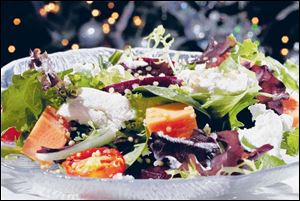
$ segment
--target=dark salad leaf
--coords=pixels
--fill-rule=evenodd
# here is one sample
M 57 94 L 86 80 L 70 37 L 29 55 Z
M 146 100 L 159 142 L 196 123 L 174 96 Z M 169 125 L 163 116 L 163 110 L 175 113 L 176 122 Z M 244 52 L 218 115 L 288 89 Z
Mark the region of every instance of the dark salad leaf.
M 39 81 L 40 81 L 44 90 L 48 90 L 51 87 L 55 86 L 57 83 L 62 82 L 59 76 L 53 71 L 52 66 L 51 60 L 49 58 L 47 52 L 44 52 L 42 55 L 40 49 L 37 48 L 32 51 L 31 49 L 30 52 L 30 60 L 29 65 L 28 63 L 30 69 L 34 69 L 40 72 L 44 72 L 43 76 L 39 77 Z
M 47 91 L 47 90 L 56 85 L 60 82 L 62 83 L 62 81 L 60 79 L 57 74 L 53 73 L 48 73 L 46 74 L 42 75 L 44 76 L 39 77 L 39 81 L 40 81 L 43 88 L 43 90 Z
M 163 74 L 166 76 L 173 76 L 174 74 L 173 70 L 172 69 L 169 64 L 169 63 L 163 61 L 163 62 L 156 58 L 141 58 L 141 59 L 149 64 L 147 66 L 139 67 L 138 67 L 135 69 L 127 68 L 129 67 L 124 64 L 122 64 L 126 70 L 128 70 L 130 69 L 132 74 L 146 75 L 149 74 L 153 76 L 158 76 L 162 74 Z
M 171 177 L 171 175 L 169 175 L 165 172 L 169 169 L 168 168 L 163 166 L 159 166 L 155 167 L 156 166 L 152 166 L 146 169 L 143 169 L 141 172 L 141 179 L 170 179 Z
M 196 170 L 203 176 L 208 176 L 215 175 L 224 167 L 235 167 L 242 163 L 244 159 L 256 160 L 265 153 L 273 148 L 271 145 L 267 144 L 255 149 L 250 152 L 245 150 L 242 146 L 239 140 L 237 131 L 222 131 L 217 133 L 216 140 L 212 137 L 207 137 L 202 130 L 195 130 L 191 138 L 185 140 L 176 138 L 172 138 L 168 136 L 156 133 L 152 133 L 151 137 L 148 142 L 150 149 L 153 153 L 156 159 L 160 160 L 171 156 L 178 160 L 182 164 L 178 170 L 187 171 L 187 167 L 189 166 L 191 160 L 191 156 L 194 156 L 196 160 Z
M 217 141 L 214 138 L 207 136 L 203 130 L 199 129 L 194 129 L 192 133 L 192 135 L 189 140 L 190 140 L 196 143 L 200 142 L 209 143 L 214 143 Z
M 256 159 L 264 153 L 265 153 L 273 148 L 272 146 L 268 144 L 264 145 L 263 146 L 253 150 L 250 152 L 246 151 L 242 146 L 239 140 L 237 131 L 222 131 L 217 133 L 218 138 L 216 139 L 220 142 L 221 142 L 225 149 L 223 153 L 217 156 L 211 160 L 211 169 L 207 171 L 202 168 L 200 174 L 203 175 L 209 175 L 207 176 L 215 175 L 223 167 L 234 167 L 241 163 L 243 159 Z
M 135 88 L 135 87 L 147 85 L 157 85 L 163 87 L 167 87 L 171 85 L 181 85 L 182 81 L 173 76 L 167 76 L 163 77 L 146 77 L 142 79 L 136 79 L 122 82 L 110 85 L 103 88 L 102 90 L 107 91 L 108 91 L 112 88 L 114 92 L 118 92 L 119 93 L 124 94 L 126 89 L 129 90 L 131 90 Z
M 156 159 L 162 159 L 168 156 L 172 156 L 180 162 L 185 162 L 187 159 L 189 154 L 194 154 L 197 158 L 199 162 L 203 162 L 207 160 L 210 160 L 220 153 L 219 145 L 212 139 L 206 139 L 205 140 L 203 136 L 204 141 L 197 137 L 196 139 L 195 135 L 203 135 L 197 131 L 191 139 L 183 139 L 170 137 L 159 133 L 152 133 L 152 134 L 148 142 L 148 144 Z M 214 141 L 212 142 L 206 142 L 208 141 Z
M 36 153 L 54 153 L 60 151 L 65 150 L 71 147 L 72 146 L 65 146 L 61 148 L 52 148 L 42 147 L 38 150 L 37 151 Z
M 228 56 L 231 49 L 236 45 L 236 41 L 234 37 L 230 36 L 228 36 L 224 42 L 218 42 L 213 39 L 211 39 L 208 45 L 208 46 L 200 57 L 196 59 L 195 63 L 201 64 L 206 63 L 206 65 L 208 68 L 212 67 L 216 67 L 220 65 Z
M 194 100 L 190 95 L 189 93 L 182 89 L 178 87 L 172 88 L 161 87 L 155 86 L 140 86 L 135 89 L 134 92 L 147 93 L 145 94 L 149 93 L 157 96 L 162 97 L 169 100 L 177 102 L 182 103 L 193 106 L 194 108 L 203 114 L 208 118 L 210 119 L 210 116 L 198 101 Z
M 273 73 L 269 70 L 268 66 L 264 65 L 263 66 L 253 65 L 252 66 L 250 62 L 243 62 L 243 65 L 253 72 L 255 72 L 261 88 L 260 92 L 263 92 L 271 94 L 276 96 L 274 99 L 273 97 L 259 96 L 257 98 L 260 103 L 266 104 L 266 105 L 268 109 L 272 109 L 279 114 L 283 114 L 283 106 L 282 102 L 283 100 L 288 98 L 289 94 L 286 92 L 286 88 L 282 82 L 275 77 Z
M 41 55 L 41 50 L 37 48 L 32 51 L 31 49 L 29 53 L 30 55 L 30 61 L 29 66 L 32 70 L 33 69 L 37 67 L 40 67 L 42 65 L 42 61 L 41 61 L 43 56 L 44 56 L 46 55 Z

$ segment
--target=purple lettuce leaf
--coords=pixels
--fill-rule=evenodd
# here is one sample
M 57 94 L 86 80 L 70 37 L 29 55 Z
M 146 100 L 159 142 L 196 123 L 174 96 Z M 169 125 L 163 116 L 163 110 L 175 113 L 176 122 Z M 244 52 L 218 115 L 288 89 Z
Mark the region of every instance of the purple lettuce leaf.
M 250 152 L 244 149 L 240 143 L 237 131 L 222 131 L 216 133 L 217 139 L 205 136 L 204 132 L 198 129 L 194 131 L 193 136 L 189 139 L 184 140 L 182 139 L 174 138 L 158 133 L 152 133 L 148 143 L 151 151 L 156 159 L 165 159 L 169 157 L 173 157 L 178 160 L 182 165 L 178 168 L 184 171 L 187 169 L 191 161 L 194 161 L 194 164 L 198 172 L 203 176 L 210 176 L 215 175 L 224 167 L 234 167 L 242 163 L 244 159 L 257 160 L 260 156 L 273 148 L 271 145 L 267 144 L 255 149 Z M 225 148 L 222 153 L 217 142 Z
M 44 147 L 42 146 L 39 150 L 38 149 L 36 153 L 52 153 L 64 150 L 69 148 L 72 146 L 65 146 L 61 148 L 50 148 Z
M 197 58 L 195 62 L 198 64 L 201 64 L 206 63 L 206 67 L 210 68 L 211 67 L 216 67 L 220 65 L 229 55 L 230 51 L 236 44 L 236 40 L 232 37 L 228 36 L 224 42 L 218 42 L 212 38 L 209 42 L 208 47 L 206 48 L 201 56 Z
M 124 94 L 126 89 L 131 90 L 136 86 L 152 85 L 157 84 L 157 86 L 163 87 L 167 87 L 174 84 L 181 85 L 182 83 L 182 81 L 178 79 L 174 76 L 166 76 L 162 77 L 145 77 L 142 79 L 136 79 L 122 82 L 110 85 L 103 88 L 102 90 L 107 91 L 109 91 L 112 87 L 114 90 L 114 92 L 118 92 L 119 93 Z
M 163 74 L 166 76 L 173 76 L 174 74 L 173 70 L 172 69 L 169 64 L 170 63 L 164 62 L 160 63 L 159 59 L 155 58 L 143 58 L 141 59 L 149 64 L 147 66 L 139 67 L 135 68 L 137 69 L 132 69 L 128 68 L 125 64 L 122 64 L 126 70 L 131 70 L 131 72 L 133 75 L 137 73 L 140 75 L 145 75 L 149 74 L 153 76 L 160 76 L 158 75 Z
M 145 169 L 141 170 L 141 179 L 170 179 L 171 177 L 171 175 L 169 175 L 165 172 L 170 168 L 163 166 L 152 166 Z
M 196 143 L 199 142 L 214 143 L 217 141 L 214 138 L 210 137 L 207 136 L 203 130 L 199 129 L 194 129 L 190 138 L 188 139 Z
M 250 152 L 246 151 L 242 146 L 239 140 L 237 131 L 222 131 L 217 133 L 218 137 L 217 140 L 221 142 L 224 146 L 225 149 L 223 153 L 213 158 L 210 165 L 211 169 L 209 170 L 204 170 L 201 166 L 200 170 L 200 174 L 209 176 L 216 175 L 219 170 L 223 167 L 234 167 L 241 163 L 243 159 L 248 159 L 255 160 L 260 156 L 273 148 L 274 147 L 268 144 L 267 144 L 255 149 Z
M 41 51 L 41 50 L 37 48 L 32 51 L 31 49 L 29 53 L 30 55 L 30 61 L 29 66 L 32 70 L 33 69 L 37 67 L 41 67 L 42 65 L 41 56 L 42 58 Z
M 43 72 L 43 74 L 39 79 L 43 89 L 46 91 L 52 87 L 56 86 L 58 83 L 62 84 L 62 81 L 57 74 L 53 71 L 50 59 L 48 56 L 47 52 L 44 52 L 42 55 L 40 49 L 37 48 L 32 51 L 31 49 L 30 52 L 30 61 L 28 65 L 30 69 L 34 69 L 38 71 Z M 47 66 L 47 68 L 43 67 L 43 65 Z
M 282 82 L 275 77 L 271 70 L 269 70 L 268 66 L 264 65 L 263 66 L 253 65 L 249 62 L 243 62 L 243 65 L 250 70 L 256 73 L 257 78 L 259 82 L 259 86 L 263 89 L 260 90 L 260 92 L 270 93 L 268 94 L 276 95 L 277 98 L 268 97 L 264 96 L 258 96 L 257 99 L 258 99 L 260 103 L 262 103 L 266 105 L 268 109 L 273 109 L 276 113 L 281 114 L 283 113 L 283 106 L 282 101 L 289 98 L 289 94 L 286 92 L 286 88 Z
M 218 144 L 212 139 L 208 139 L 204 137 L 195 137 L 196 134 L 193 135 L 191 139 L 183 139 L 171 137 L 158 133 L 152 133 L 152 134 L 148 142 L 151 151 L 154 155 L 156 159 L 162 159 L 168 157 L 173 157 L 180 162 L 185 162 L 188 158 L 188 154 L 194 154 L 199 162 L 203 162 L 213 159 L 216 155 L 220 154 L 220 150 Z M 203 135 L 198 132 L 197 135 Z
M 43 147 L 42 145 L 41 149 L 37 150 L 36 154 L 37 153 L 43 153 L 41 154 L 53 153 L 57 152 L 62 151 L 71 147 L 72 146 L 65 146 L 61 148 L 57 148 L 53 149 L 55 148 L 51 148 Z M 64 159 L 62 160 L 55 160 L 52 162 L 59 164 L 63 162 L 64 161 L 66 160 Z

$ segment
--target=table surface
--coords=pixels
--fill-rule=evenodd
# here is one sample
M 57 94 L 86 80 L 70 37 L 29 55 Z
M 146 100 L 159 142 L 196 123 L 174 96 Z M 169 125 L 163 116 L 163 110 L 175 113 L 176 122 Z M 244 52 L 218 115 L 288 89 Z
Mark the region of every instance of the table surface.
M 271 186 L 258 189 L 252 192 L 242 193 L 236 194 L 232 194 L 216 198 L 211 198 L 214 199 L 220 200 L 218 199 L 227 200 L 259 200 L 263 199 L 264 200 L 299 200 L 299 176 L 297 176 L 289 179 L 277 184 Z M 20 194 L 16 194 L 1 186 L 1 200 L 41 200 L 42 198 L 30 195 Z

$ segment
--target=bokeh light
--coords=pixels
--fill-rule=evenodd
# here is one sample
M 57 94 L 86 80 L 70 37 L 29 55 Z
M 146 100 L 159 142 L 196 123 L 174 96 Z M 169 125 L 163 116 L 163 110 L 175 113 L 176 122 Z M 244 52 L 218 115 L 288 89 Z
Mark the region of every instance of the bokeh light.
M 8 48 L 8 52 L 10 53 L 14 53 L 16 51 L 16 47 L 13 45 L 9 45 Z
M 20 25 L 21 23 L 21 19 L 19 18 L 14 18 L 13 20 L 13 24 L 16 26 Z

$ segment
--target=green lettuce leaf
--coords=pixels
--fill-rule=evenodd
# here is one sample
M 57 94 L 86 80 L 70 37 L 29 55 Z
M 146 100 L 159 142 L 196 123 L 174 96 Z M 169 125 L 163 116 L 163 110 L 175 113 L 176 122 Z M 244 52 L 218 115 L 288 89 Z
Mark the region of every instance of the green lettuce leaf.
M 281 148 L 286 150 L 286 153 L 291 156 L 295 156 L 299 154 L 299 127 L 296 128 L 290 131 L 285 132 L 283 135 L 283 139 L 281 144 Z
M 260 157 L 256 162 L 255 160 L 255 164 L 258 170 L 262 170 L 276 167 L 284 165 L 286 165 L 286 163 L 281 159 L 275 156 L 267 154 L 266 152 L 264 155 Z
M 144 156 L 148 154 L 149 152 L 147 142 L 143 143 L 137 144 L 134 145 L 134 150 L 130 152 L 125 155 L 124 156 L 124 157 L 127 167 L 130 167 L 140 156 Z
M 99 55 L 98 60 L 98 65 L 101 70 L 101 71 L 105 70 L 110 66 L 114 65 L 118 63 L 120 59 L 123 54 L 121 51 L 117 50 L 108 58 L 108 62 L 107 60 L 106 62 L 102 55 Z
M 286 164 L 284 160 L 281 159 L 276 156 L 268 154 L 269 153 L 264 153 L 259 159 L 255 161 L 255 165 L 257 169 L 257 170 L 261 170 L 265 169 L 272 168 L 284 165 Z M 244 136 L 241 140 L 241 143 L 245 146 L 251 149 L 255 149 L 256 147 L 249 142 Z
M 237 115 L 244 109 L 250 106 L 251 105 L 255 104 L 257 101 L 257 100 L 253 98 L 253 94 L 250 93 L 250 94 L 247 93 L 239 102 L 239 103 L 234 106 L 228 114 L 229 118 L 230 125 L 232 129 L 235 128 L 243 127 L 245 125 L 242 122 L 237 119 Z
M 6 90 L 1 93 L 1 103 L 3 110 L 1 120 L 1 132 L 6 129 L 10 127 L 16 127 L 17 130 L 24 131 L 30 131 L 33 127 L 41 114 L 47 105 L 50 105 L 56 108 L 58 108 L 66 101 L 67 95 L 74 94 L 76 93 L 76 87 L 73 85 L 69 85 L 67 88 L 60 83 L 59 86 L 55 86 L 50 88 L 46 91 L 42 89 L 42 85 L 39 80 L 42 76 L 46 76 L 43 72 L 39 72 L 31 69 L 27 71 L 20 75 L 14 75 L 12 78 L 12 84 Z M 73 70 L 67 70 L 57 74 L 61 80 L 65 76 L 70 74 Z
M 254 160 L 243 159 L 243 161 L 239 164 L 235 166 L 231 167 L 222 167 L 218 172 L 216 175 L 216 176 L 227 175 L 232 175 L 238 173 L 244 175 L 245 175 L 256 172 L 259 170 L 256 165 Z
M 289 61 L 285 64 L 287 65 L 282 65 L 281 63 L 274 59 L 270 57 L 265 57 L 263 61 L 262 62 L 266 65 L 272 70 L 274 71 L 274 75 L 280 80 L 283 82 L 286 87 L 295 91 L 299 92 L 299 66 L 295 65 L 297 64 L 293 64 Z M 296 69 L 298 69 L 298 73 L 297 71 Z
M 242 58 L 250 60 L 254 63 L 260 66 L 262 58 L 264 58 L 264 54 L 263 53 L 258 51 L 259 44 L 256 42 L 252 42 L 251 39 L 247 39 L 242 42 L 244 43 L 237 43 L 237 45 L 235 49 L 233 49 L 231 56 L 237 61 L 240 59 L 238 58 Z
M 125 71 L 124 75 L 121 74 L 118 69 L 112 69 L 108 70 L 105 70 L 101 71 L 98 75 L 96 75 L 94 79 L 98 80 L 102 82 L 104 86 L 106 86 L 128 80 L 134 79 L 134 77 L 127 71 Z
M 128 72 L 126 70 L 124 75 L 121 74 L 118 69 L 113 69 L 107 70 L 108 69 L 100 71 L 100 73 L 94 76 L 89 75 L 89 74 L 78 72 L 70 74 L 68 76 L 72 84 L 73 85 L 78 88 L 81 87 L 89 87 L 99 89 L 101 89 L 106 86 L 124 81 L 128 80 L 133 79 L 133 76 Z
M 146 132 L 145 132 L 145 128 L 143 124 L 145 117 L 146 110 L 147 108 L 156 106 L 166 104 L 173 102 L 169 100 L 162 97 L 157 96 L 155 97 L 144 97 L 142 94 L 138 93 L 136 94 L 128 94 L 127 97 L 130 103 L 132 109 L 133 108 L 135 112 L 135 119 L 130 121 L 126 122 L 126 130 L 122 131 L 126 134 L 125 135 L 131 131 L 135 131 L 133 132 L 136 133 L 146 133 L 142 136 L 146 138 L 145 139 L 143 143 L 135 144 L 134 146 L 134 150 L 124 155 L 124 158 L 128 167 L 130 167 L 140 156 L 144 156 L 149 154 L 149 151 L 147 143 L 150 135 Z
M 243 126 L 242 122 L 238 121 L 237 114 L 242 110 L 255 103 L 256 101 L 255 97 L 258 95 L 260 88 L 257 82 L 250 85 L 248 85 L 247 89 L 238 93 L 232 94 L 222 92 L 222 91 L 211 94 L 207 93 L 196 93 L 192 94 L 192 97 L 199 102 L 203 103 L 202 107 L 210 111 L 210 112 L 214 118 L 221 118 L 228 114 L 231 128 L 234 128 Z M 230 57 L 224 61 L 219 67 L 224 73 L 229 72 L 234 69 L 241 71 L 247 74 L 249 78 L 256 80 L 256 75 L 252 72 L 237 63 Z
M 58 77 L 62 80 L 63 80 L 65 76 L 71 74 L 73 71 L 73 69 L 68 69 L 57 73 Z
M 1 94 L 1 103 L 3 110 L 1 120 L 1 132 L 6 129 L 10 127 L 16 127 L 17 130 L 21 130 L 26 127 L 28 129 L 32 128 L 42 112 L 45 106 L 45 100 L 43 97 L 43 92 L 42 87 L 39 81 L 38 82 L 38 77 L 43 74 L 34 70 L 29 70 L 20 75 L 14 75 L 12 78 L 12 85 L 9 86 L 7 90 L 3 91 Z
M 120 59 L 123 53 L 119 51 L 116 51 L 110 56 L 109 61 L 112 65 L 118 64 L 117 63 Z
M 288 70 L 288 71 L 293 77 L 295 79 L 299 81 L 299 66 L 291 61 L 291 60 L 288 59 L 284 64 L 284 65 Z
M 148 85 L 150 86 L 142 86 L 138 87 L 133 91 L 136 92 L 149 92 L 157 96 L 162 97 L 169 100 L 176 102 L 183 103 L 194 107 L 195 109 L 204 114 L 208 117 L 210 118 L 210 115 L 209 115 L 201 104 L 192 98 L 188 92 L 184 91 L 180 88 L 166 88 L 162 87 L 152 86 Z
M 288 59 L 284 65 L 281 64 L 281 63 L 274 59 L 270 57 L 266 57 L 263 53 L 259 51 L 258 47 L 259 47 L 258 43 L 254 42 L 251 41 L 251 39 L 247 39 L 242 43 L 238 43 L 237 47 L 232 51 L 231 56 L 237 62 L 242 58 L 250 61 L 255 64 L 260 65 L 267 65 L 271 71 L 272 69 L 274 73 L 274 74 L 279 80 L 283 82 L 286 87 L 295 91 L 299 92 L 299 66 L 295 64 L 294 64 L 289 60 Z
M 144 130 L 143 122 L 145 118 L 146 110 L 147 108 L 156 106 L 166 104 L 173 102 L 168 99 L 166 99 L 162 97 L 156 96 L 158 97 L 144 97 L 142 94 L 138 93 L 136 94 L 131 94 L 127 95 L 127 97 L 130 103 L 131 107 L 135 112 L 135 120 L 128 122 L 126 127 L 129 129 L 134 130 L 138 132 L 140 132 L 143 130 Z
M 167 174 L 171 175 L 171 179 L 172 178 L 177 175 L 184 179 L 192 179 L 196 177 L 201 176 L 198 170 L 198 167 L 199 165 L 195 156 L 190 156 L 188 162 L 185 163 L 183 168 L 183 166 L 182 166 L 177 169 L 171 169 L 166 171 Z
M 1 146 L 1 157 L 3 158 L 9 155 L 10 154 L 20 154 L 22 148 L 20 147 L 13 147 L 5 146 Z
M 46 105 L 50 105 L 55 108 L 57 109 L 65 102 L 66 102 L 67 97 L 66 92 L 61 89 L 57 87 L 53 87 L 44 92 L 44 97 L 46 101 Z M 74 88 L 74 94 L 76 93 Z M 64 89 L 67 90 L 69 89 Z
M 90 75 L 84 73 L 76 72 L 77 73 L 69 74 L 68 76 L 73 86 L 78 87 L 76 88 L 85 87 L 89 87 L 98 89 L 102 89 L 104 86 L 103 82 L 98 78 L 100 77 L 93 77 Z
M 169 176 L 170 174 L 172 178 L 175 176 L 179 175 L 181 177 L 179 178 L 188 179 L 192 179 L 196 177 L 201 176 L 200 174 L 195 167 L 191 164 L 189 164 L 187 170 L 175 169 L 171 169 L 166 171 L 166 172 Z
M 24 134 L 25 136 L 25 134 L 26 133 L 22 132 L 17 140 L 16 138 L 15 141 L 16 146 L 21 147 L 23 147 L 25 138 Z
M 135 163 L 139 158 L 150 154 L 151 153 L 148 146 L 148 142 L 150 135 L 145 129 L 139 133 L 135 132 L 130 132 L 126 127 L 126 129 L 122 131 L 124 136 L 128 137 L 130 136 L 134 136 L 134 139 L 139 141 L 137 143 L 133 145 L 133 150 L 125 154 L 124 157 L 127 167 L 129 167 Z

